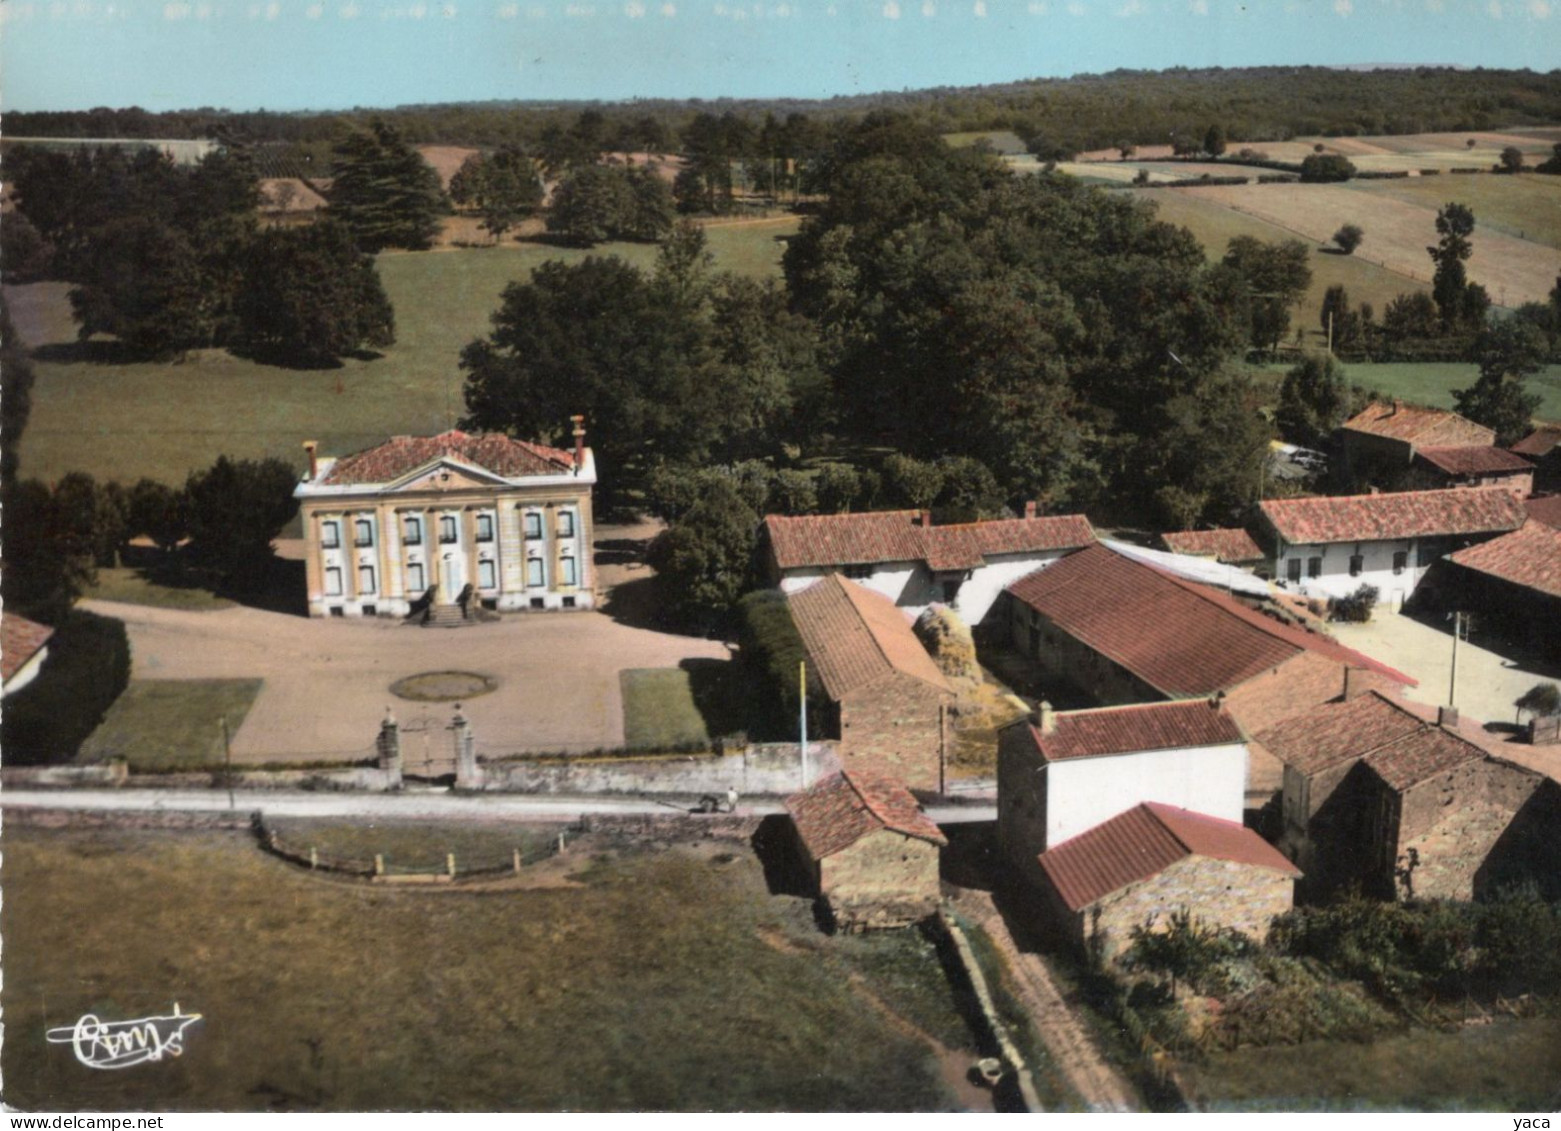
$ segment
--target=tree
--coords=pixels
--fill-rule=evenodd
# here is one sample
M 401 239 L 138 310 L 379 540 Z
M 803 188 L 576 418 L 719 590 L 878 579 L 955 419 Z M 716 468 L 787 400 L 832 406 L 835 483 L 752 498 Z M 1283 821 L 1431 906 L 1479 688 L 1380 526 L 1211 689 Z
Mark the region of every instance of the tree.
M 53 262 L 53 247 L 42 236 L 25 214 L 15 211 L 6 216 L 4 223 L 0 227 L 0 270 L 6 283 L 24 283 L 36 281 L 47 274 Z
M 437 173 L 394 127 L 377 118 L 365 129 L 355 130 L 334 147 L 335 173 L 328 193 L 329 213 L 346 225 L 362 251 L 372 254 L 390 247 L 420 250 L 428 248 L 437 234 L 446 204 Z
M 1471 235 L 1475 225 L 1474 213 L 1467 206 L 1450 202 L 1437 212 L 1436 229 L 1441 237 L 1438 245 L 1427 250 L 1435 265 L 1432 294 L 1439 311 L 1444 331 L 1452 332 L 1471 325 L 1471 310 L 1470 288 L 1464 263 L 1472 254 Z
M 1356 175 L 1356 167 L 1342 155 L 1313 153 L 1302 160 L 1300 179 L 1303 183 L 1328 183 L 1348 181 Z
M 1513 319 L 1504 319 L 1488 324 L 1476 342 L 1476 352 L 1480 366 L 1480 375 L 1473 385 L 1453 392 L 1456 410 L 1468 419 L 1496 430 L 1496 445 L 1504 447 L 1516 442 L 1531 431 L 1533 414 L 1542 402 L 1541 396 L 1525 392 L 1524 379 L 1542 368 L 1548 352 L 1548 343 L 1543 333 L 1535 326 Z
M 468 157 L 451 180 L 450 197 L 456 204 L 473 207 L 482 218 L 482 225 L 498 243 L 507 231 L 540 206 L 543 198 L 543 188 L 534 159 L 517 148 L 506 148 L 491 154 L 476 153 Z
M 196 245 L 183 231 L 152 217 L 111 222 L 94 232 L 92 250 L 69 297 L 80 341 L 101 333 L 115 335 L 130 351 L 147 356 L 166 356 L 211 343 L 229 298 L 214 289 Z
M 1556 142 L 1553 147 L 1552 155 L 1535 168 L 1537 172 L 1548 174 L 1556 174 L 1561 173 L 1561 142 Z
M 127 526 L 131 534 L 142 534 L 148 537 L 166 554 L 172 552 L 188 534 L 187 503 L 183 492 L 151 479 L 142 478 L 129 491 Z
M 1280 243 L 1266 243 L 1250 236 L 1238 236 L 1229 241 L 1223 263 L 1245 282 L 1250 298 L 1250 342 L 1255 347 L 1274 351 L 1289 329 L 1290 307 L 1298 302 L 1311 284 L 1310 251 L 1300 240 L 1287 240 Z
M 1222 125 L 1214 124 L 1209 126 L 1203 140 L 1203 151 L 1213 157 L 1217 158 L 1225 153 L 1227 147 L 1225 131 Z
M 272 542 L 298 509 L 293 493 L 298 478 L 286 462 L 273 458 L 256 461 L 231 459 L 223 455 L 208 469 L 190 474 L 185 486 L 192 553 L 228 585 L 242 588 L 262 578 L 272 558 Z
M 1391 341 L 1434 337 L 1439 331 L 1439 319 L 1436 303 L 1430 295 L 1424 292 L 1411 292 L 1397 296 L 1385 308 L 1382 329 Z
M 716 479 L 709 484 L 704 495 L 681 520 L 673 524 L 653 541 L 647 555 L 669 607 L 685 622 L 709 631 L 722 622 L 750 582 L 759 519 L 729 480 Z
M 0 487 L 14 483 L 19 467 L 19 451 L 21 438 L 29 420 L 35 373 L 25 345 L 19 338 L 11 321 L 7 298 L 0 292 Z
M 1537 717 L 1543 717 L 1561 713 L 1561 688 L 1556 683 L 1542 681 L 1534 685 L 1513 702 L 1519 712 L 1527 711 Z
M 1345 255 L 1350 255 L 1360 246 L 1364 238 L 1364 230 L 1356 224 L 1345 224 L 1338 229 L 1333 237 L 1335 243 Z
M 1522 150 L 1515 146 L 1507 146 L 1501 152 L 1500 157 L 1501 169 L 1508 173 L 1519 173 L 1525 168 L 1525 156 Z
M 261 233 L 248 245 L 243 264 L 243 282 L 236 304 L 236 339 L 258 355 L 287 364 L 306 366 L 326 365 L 363 347 L 383 347 L 394 343 L 394 314 L 373 259 L 361 252 L 350 231 L 342 223 L 328 218 L 305 227 L 277 227 Z
M 1313 448 L 1322 447 L 1347 416 L 1349 401 L 1343 370 L 1333 358 L 1309 356 L 1288 371 L 1283 379 L 1275 420 L 1282 436 L 1291 442 Z
M 97 580 L 92 529 L 81 526 L 81 514 L 69 517 L 48 487 L 35 479 L 7 484 L 3 500 L 5 569 L 0 572 L 0 588 L 6 607 L 32 619 L 51 624 L 60 624 L 81 592 Z

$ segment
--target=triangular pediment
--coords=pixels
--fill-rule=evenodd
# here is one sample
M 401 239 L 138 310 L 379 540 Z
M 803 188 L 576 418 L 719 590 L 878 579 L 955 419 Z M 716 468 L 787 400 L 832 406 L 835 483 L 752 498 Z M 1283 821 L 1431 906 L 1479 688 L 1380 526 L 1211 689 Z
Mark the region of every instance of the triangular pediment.
M 447 456 L 428 462 L 385 486 L 389 492 L 452 491 L 505 484 L 503 478 L 474 465 Z

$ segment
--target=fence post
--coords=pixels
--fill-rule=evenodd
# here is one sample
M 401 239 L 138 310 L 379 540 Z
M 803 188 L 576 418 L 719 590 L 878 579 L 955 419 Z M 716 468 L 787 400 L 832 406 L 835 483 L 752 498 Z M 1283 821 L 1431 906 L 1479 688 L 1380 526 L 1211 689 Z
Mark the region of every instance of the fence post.
M 521 873 L 522 868 L 521 851 L 518 847 L 513 849 L 513 865 L 514 871 L 517 875 Z
M 454 854 L 451 853 L 447 855 L 447 871 L 449 876 L 453 879 L 456 874 L 456 859 Z
M 309 852 L 311 869 L 316 869 L 318 866 L 318 855 L 315 846 L 311 846 Z
M 384 862 L 382 854 L 376 854 L 374 860 L 374 874 L 377 876 L 384 876 Z

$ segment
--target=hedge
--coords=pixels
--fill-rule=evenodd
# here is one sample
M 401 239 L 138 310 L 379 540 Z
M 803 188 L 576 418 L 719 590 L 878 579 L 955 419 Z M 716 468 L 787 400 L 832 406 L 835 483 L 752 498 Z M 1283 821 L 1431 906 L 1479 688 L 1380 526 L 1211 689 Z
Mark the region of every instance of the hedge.
M 6 700 L 0 719 L 0 740 L 7 763 L 17 765 L 69 763 L 128 684 L 131 667 L 129 641 L 122 621 L 74 609 L 57 629 L 48 644 L 48 653 L 36 679 Z
M 799 664 L 807 659 L 807 650 L 796 627 L 785 595 L 777 590 L 757 590 L 743 597 L 737 604 L 739 661 L 757 702 L 751 702 L 755 724 L 761 724 L 766 737 L 796 738 L 799 701 Z M 816 692 L 816 679 L 810 679 L 810 708 L 823 705 Z

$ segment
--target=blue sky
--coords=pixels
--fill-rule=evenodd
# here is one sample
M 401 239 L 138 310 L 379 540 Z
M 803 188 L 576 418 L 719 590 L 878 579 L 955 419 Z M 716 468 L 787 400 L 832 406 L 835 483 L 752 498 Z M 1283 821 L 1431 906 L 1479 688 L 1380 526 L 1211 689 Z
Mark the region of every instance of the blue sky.
M 819 97 L 945 85 L 968 85 L 1127 68 L 1359 63 L 1442 63 L 1550 70 L 1561 66 L 1561 0 L 1012 0 L 392 0 L 0 0 L 0 96 L 6 109 L 27 110 L 139 105 L 152 110 L 192 107 L 323 109 L 453 100 L 759 96 Z

